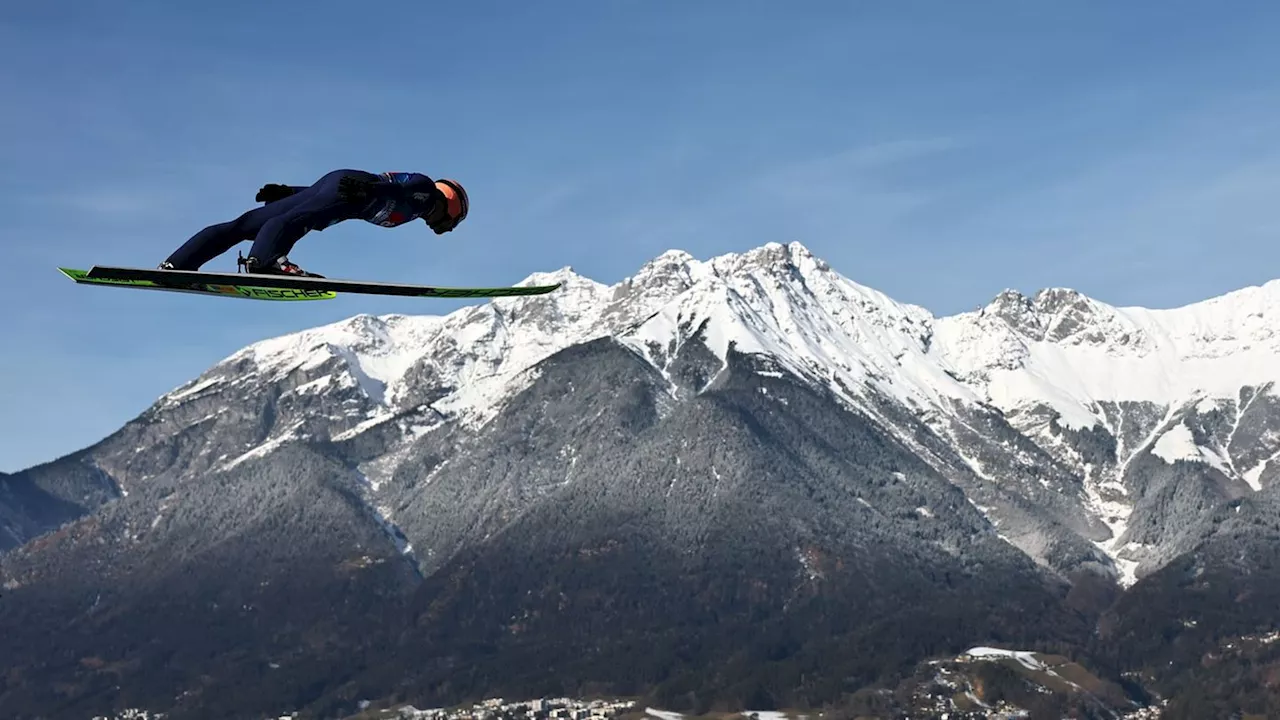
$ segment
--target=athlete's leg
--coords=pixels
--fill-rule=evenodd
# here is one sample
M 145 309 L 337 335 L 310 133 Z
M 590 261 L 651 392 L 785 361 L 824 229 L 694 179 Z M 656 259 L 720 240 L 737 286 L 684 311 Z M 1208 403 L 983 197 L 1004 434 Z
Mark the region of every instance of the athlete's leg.
M 196 270 L 214 258 L 228 251 L 240 242 L 252 240 L 267 222 L 288 212 L 298 205 L 306 202 L 308 188 L 287 197 L 258 208 L 248 211 L 231 221 L 211 225 L 199 231 L 168 257 L 162 266 L 180 270 Z

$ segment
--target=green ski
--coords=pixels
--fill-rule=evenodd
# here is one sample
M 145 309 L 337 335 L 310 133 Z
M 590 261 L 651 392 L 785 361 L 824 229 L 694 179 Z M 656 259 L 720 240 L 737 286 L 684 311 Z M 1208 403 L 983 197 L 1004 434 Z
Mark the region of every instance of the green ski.
M 329 299 L 341 293 L 464 299 L 540 295 L 554 291 L 559 285 L 491 287 L 448 287 L 401 284 L 280 275 L 268 275 L 94 266 L 86 272 L 62 270 L 78 282 L 101 283 L 119 286 L 194 292 L 268 300 L 296 300 Z

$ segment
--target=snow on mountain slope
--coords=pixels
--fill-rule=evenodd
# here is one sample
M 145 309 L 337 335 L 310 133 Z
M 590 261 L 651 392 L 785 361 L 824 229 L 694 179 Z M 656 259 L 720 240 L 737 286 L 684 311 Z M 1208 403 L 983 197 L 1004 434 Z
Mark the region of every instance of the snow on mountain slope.
M 708 347 L 722 359 L 732 341 L 739 352 L 770 354 L 798 375 L 830 386 L 837 394 L 852 400 L 863 397 L 868 385 L 917 409 L 935 404 L 941 396 L 974 399 L 973 392 L 947 375 L 945 368 L 926 359 L 933 318 L 926 309 L 894 301 L 886 295 L 853 282 L 836 273 L 797 242 L 787 246 L 771 244 L 745 254 L 717 257 L 689 274 L 703 279 L 684 293 L 668 302 L 658 313 L 622 337 L 660 368 L 677 343 L 688 339 L 688 333 L 703 331 Z
M 1135 307 L 1115 308 L 1066 289 L 1043 290 L 1032 299 L 1008 290 L 983 309 L 938 320 L 934 354 L 1001 409 L 1012 410 L 1035 402 L 1049 405 L 1061 414 L 1060 423 L 1081 429 L 1106 422 L 1096 405 L 1100 401 L 1144 401 L 1166 406 L 1200 396 L 1234 398 L 1243 386 L 1263 386 L 1280 380 L 1280 284 L 1279 280 L 1180 308 L 1156 310 Z
M 1179 423 L 1172 429 L 1162 434 L 1152 447 L 1153 454 L 1170 463 L 1182 460 L 1192 460 L 1206 463 L 1225 474 L 1230 472 L 1221 454 L 1197 444 L 1191 429 L 1184 423 Z
M 438 409 L 485 408 L 494 398 L 495 389 L 552 353 L 592 336 L 608 288 L 566 270 L 555 273 L 538 273 L 525 280 L 525 284 L 563 282 L 554 299 L 533 297 L 496 300 L 487 304 L 465 308 L 445 316 L 358 316 L 345 321 L 256 343 L 220 363 L 227 366 L 248 359 L 270 380 L 282 378 L 299 369 L 317 368 L 338 357 L 371 400 L 384 407 L 389 414 L 411 400 L 411 386 L 406 380 L 414 370 L 427 366 L 456 391 Z M 173 400 L 183 393 L 168 396 Z

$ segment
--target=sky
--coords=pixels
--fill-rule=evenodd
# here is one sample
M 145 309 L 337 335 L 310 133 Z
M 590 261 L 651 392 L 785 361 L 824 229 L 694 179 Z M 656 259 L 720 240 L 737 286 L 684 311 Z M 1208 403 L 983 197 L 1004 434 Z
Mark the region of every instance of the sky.
M 270 303 L 76 286 L 55 269 L 106 264 L 153 267 L 201 227 L 240 215 L 264 183 L 308 184 L 331 169 L 402 170 L 461 180 L 473 204 L 460 230 L 438 237 L 417 222 L 391 230 L 352 221 L 304 237 L 290 259 L 329 277 L 451 285 L 516 283 L 531 273 L 569 267 L 600 282 L 615 283 L 669 248 L 702 258 L 797 240 L 849 278 L 942 315 L 974 309 L 1007 288 L 1071 287 L 1111 304 L 1172 308 L 1280 276 L 1280 4 L 999 0 L 978 3 L 714 0 L 586 0 L 350 3 L 329 0 L 195 3 L 44 0 L 0 5 L 0 248 L 0 471 L 13 472 L 87 446 L 114 431 L 161 396 L 251 342 L 361 314 L 449 312 L 457 302 L 352 296 L 319 303 Z M 235 250 L 204 268 L 234 271 Z

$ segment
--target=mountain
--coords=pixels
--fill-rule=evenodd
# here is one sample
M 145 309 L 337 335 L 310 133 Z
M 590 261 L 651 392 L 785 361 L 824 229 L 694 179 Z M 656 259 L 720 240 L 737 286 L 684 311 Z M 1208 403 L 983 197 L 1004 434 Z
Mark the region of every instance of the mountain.
M 118 488 L 106 474 L 89 463 L 78 463 L 79 456 L 73 456 L 59 464 L 46 464 L 15 474 L 0 473 L 0 552 L 13 549 L 42 534 L 94 511 L 105 503 L 119 497 Z
M 144 706 L 193 717 L 296 710 L 335 713 L 365 697 L 399 694 L 436 706 L 484 693 L 615 692 L 695 709 L 827 703 L 864 687 L 908 678 L 921 659 L 1002 643 L 1085 659 L 1114 680 L 1131 671 L 1176 696 L 1148 632 L 1157 627 L 1183 669 L 1222 632 L 1258 633 L 1276 596 L 1274 497 L 1280 472 L 1280 281 L 1170 311 L 1112 307 L 1067 289 L 1003 293 L 977 311 L 942 318 L 849 280 L 796 242 L 703 260 L 670 250 L 611 287 L 563 269 L 524 281 L 563 283 L 553 295 L 497 300 L 442 316 L 363 316 L 255 344 L 217 364 L 91 448 L 0 480 L 0 579 L 3 585 L 0 703 L 41 718 Z

